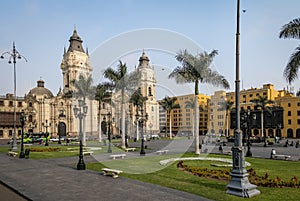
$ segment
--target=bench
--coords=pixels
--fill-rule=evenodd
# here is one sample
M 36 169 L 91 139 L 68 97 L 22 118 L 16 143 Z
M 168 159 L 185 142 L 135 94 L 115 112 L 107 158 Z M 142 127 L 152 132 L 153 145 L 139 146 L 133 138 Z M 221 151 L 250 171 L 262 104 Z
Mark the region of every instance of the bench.
M 31 144 L 24 144 L 24 147 L 31 147 L 33 145 Z
M 163 154 L 167 154 L 168 150 L 159 150 L 155 152 L 159 154 L 159 155 Z
M 113 158 L 114 161 L 116 158 L 120 158 L 124 159 L 126 156 L 126 154 L 116 154 L 114 155 L 110 155 L 110 158 Z
M 92 151 L 83 151 L 83 155 L 91 155 L 95 152 Z
M 112 169 L 106 168 L 102 168 L 102 171 L 103 175 L 111 174 L 113 178 L 118 178 L 118 175 L 124 171 Z
M 11 151 L 10 150 L 7 154 L 7 155 L 15 157 L 19 154 L 18 153 Z
M 126 148 L 125 151 L 127 152 L 131 151 L 135 151 L 137 149 L 135 148 Z
M 282 159 L 288 160 L 291 156 L 287 155 L 282 155 L 276 154 L 276 150 L 274 149 L 272 149 L 271 152 L 271 159 L 274 159 L 272 158 L 277 159 L 283 158 Z

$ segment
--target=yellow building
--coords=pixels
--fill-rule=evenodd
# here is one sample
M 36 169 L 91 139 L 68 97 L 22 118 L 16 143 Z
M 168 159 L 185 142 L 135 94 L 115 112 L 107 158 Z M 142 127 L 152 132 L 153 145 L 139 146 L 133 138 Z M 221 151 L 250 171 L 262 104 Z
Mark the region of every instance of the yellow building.
M 167 129 L 167 133 L 169 130 L 169 125 L 170 119 L 171 117 L 172 127 L 172 132 L 187 135 L 192 135 L 193 131 L 194 114 L 194 110 L 193 103 L 194 105 L 195 95 L 193 94 L 188 94 L 190 95 L 177 96 L 177 102 L 180 106 L 180 108 L 172 110 L 171 115 L 168 114 L 165 121 Z M 208 130 L 208 102 L 210 98 L 210 96 L 200 94 L 198 95 L 199 115 L 199 134 L 202 135 L 206 134 Z
M 261 88 L 255 88 L 245 89 L 240 91 L 240 95 L 241 119 L 247 118 L 246 112 L 250 111 L 248 116 L 250 116 L 249 122 L 251 129 L 251 135 L 253 136 L 262 137 L 261 125 L 260 108 L 257 108 L 255 104 L 251 101 L 258 98 L 259 96 L 263 97 L 267 97 L 268 100 L 274 101 L 274 103 L 267 105 L 272 108 L 272 112 L 264 112 L 264 136 L 269 137 L 293 137 L 300 136 L 300 130 L 298 130 L 299 125 L 297 121 L 298 118 L 297 113 L 298 109 L 300 114 L 300 98 L 296 97 L 292 94 L 285 90 L 275 90 L 273 84 L 266 84 Z M 234 132 L 235 124 L 235 119 L 234 121 L 235 113 L 233 109 L 231 113 L 230 124 L 230 135 L 232 136 Z M 227 101 L 231 101 L 234 103 L 233 107 L 235 109 L 235 92 L 229 92 L 226 96 Z M 243 131 L 243 120 L 241 121 L 241 128 Z M 246 119 L 244 121 L 248 121 Z M 295 133 L 299 133 L 298 135 Z
M 276 98 L 276 103 L 280 106 L 284 108 L 284 121 L 282 127 L 282 135 L 283 137 L 292 138 L 300 138 L 300 97 L 295 97 L 294 95 L 290 94 L 285 94 L 284 96 L 280 96 Z

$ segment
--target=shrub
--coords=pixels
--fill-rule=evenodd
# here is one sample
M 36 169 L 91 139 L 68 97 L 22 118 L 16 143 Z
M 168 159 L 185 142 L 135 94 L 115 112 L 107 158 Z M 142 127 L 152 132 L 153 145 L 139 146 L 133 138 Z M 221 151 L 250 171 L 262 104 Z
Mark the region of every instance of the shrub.
M 288 182 L 282 180 L 277 176 L 273 179 L 271 179 L 268 173 L 266 173 L 262 176 L 257 175 L 255 170 L 252 168 L 246 171 L 249 175 L 248 180 L 249 178 L 250 183 L 254 184 L 258 186 L 269 187 L 287 187 L 300 188 L 300 183 L 299 179 L 295 176 L 289 181 L 286 181 Z M 183 170 L 191 173 L 196 176 L 215 179 L 222 180 L 229 180 L 230 178 L 230 171 L 232 170 L 226 170 L 222 169 L 216 170 L 217 169 L 212 170 L 207 168 L 202 168 L 198 167 L 190 166 L 183 164 L 183 161 L 179 161 L 177 165 L 177 167 Z

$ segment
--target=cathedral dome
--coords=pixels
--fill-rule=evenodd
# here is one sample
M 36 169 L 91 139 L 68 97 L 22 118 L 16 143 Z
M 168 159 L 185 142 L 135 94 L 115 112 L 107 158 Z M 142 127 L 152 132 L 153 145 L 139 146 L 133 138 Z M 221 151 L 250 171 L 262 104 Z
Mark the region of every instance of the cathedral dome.
M 34 88 L 30 90 L 29 94 L 35 96 L 42 96 L 46 98 L 52 98 L 53 96 L 52 92 L 48 89 L 44 87 L 44 83 L 46 83 L 42 80 L 38 80 L 37 83 L 37 87 Z

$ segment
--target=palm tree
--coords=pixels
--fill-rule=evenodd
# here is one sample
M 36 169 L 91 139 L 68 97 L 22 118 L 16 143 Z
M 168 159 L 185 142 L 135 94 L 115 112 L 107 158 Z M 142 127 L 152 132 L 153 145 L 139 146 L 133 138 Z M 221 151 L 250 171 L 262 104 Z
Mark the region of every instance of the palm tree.
M 221 103 L 221 108 L 222 110 L 226 110 L 226 137 L 228 137 L 228 115 L 234 104 L 235 103 L 229 100 Z
M 129 102 L 133 104 L 136 108 L 136 117 L 138 114 L 138 109 L 139 107 L 143 107 L 144 104 L 147 99 L 147 97 L 142 96 L 141 92 L 140 90 L 136 90 L 130 97 L 130 98 Z M 138 127 L 138 123 L 137 121 L 136 128 L 136 139 L 139 140 Z M 138 120 L 139 119 L 135 120 L 138 121 Z
M 227 80 L 221 75 L 218 72 L 211 69 L 210 66 L 213 61 L 213 58 L 218 54 L 217 50 L 213 50 L 211 53 L 203 52 L 195 56 L 191 54 L 186 50 L 181 50 L 175 57 L 181 64 L 181 66 L 176 67 L 169 76 L 169 78 L 175 78 L 176 82 L 180 84 L 187 83 L 195 83 L 195 108 L 198 108 L 199 83 L 207 83 L 211 84 L 215 86 L 219 86 L 223 87 L 227 89 L 230 88 Z M 195 153 L 200 155 L 199 140 L 199 136 L 198 131 L 199 125 L 198 120 L 199 122 L 199 110 L 195 109 L 195 130 L 194 129 L 196 139 L 195 144 L 196 142 L 196 149 Z
M 284 70 L 284 72 L 283 74 L 288 83 L 290 83 L 295 80 L 298 76 L 298 72 L 300 64 L 300 46 L 298 46 L 295 50 L 295 52 L 291 55 L 288 63 Z M 287 24 L 283 25 L 279 34 L 279 38 L 291 38 L 300 39 L 300 18 L 295 18 L 297 19 L 294 19 Z
M 111 92 L 109 90 L 109 84 L 105 83 L 101 83 L 103 84 L 98 84 L 96 88 L 95 95 L 95 100 L 99 101 L 98 102 L 98 130 L 99 142 L 103 141 L 102 140 L 101 133 L 102 135 L 101 124 L 101 106 L 103 102 L 108 101 L 108 98 L 109 100 L 111 96 Z
M 93 100 L 95 97 L 95 88 L 93 85 L 93 81 L 91 76 L 85 77 L 83 76 L 85 75 L 80 74 L 78 80 L 74 80 L 73 82 L 74 82 L 75 91 L 73 93 L 74 96 L 78 98 L 82 98 L 85 104 L 86 99 L 88 99 Z M 85 147 L 86 144 L 85 125 L 85 120 L 83 123 L 83 131 L 82 142 Z
M 127 68 L 126 63 L 122 63 L 122 61 L 119 61 L 119 65 L 117 66 L 117 70 L 112 69 L 111 67 L 107 68 L 104 72 L 104 77 L 110 80 L 111 81 L 111 85 L 114 86 L 115 90 L 117 91 L 121 91 L 121 122 L 122 138 L 122 143 L 121 147 L 124 149 L 126 148 L 125 139 L 125 91 L 127 90 L 131 90 L 136 86 L 139 79 L 139 76 L 136 71 L 130 74 L 127 72 Z
M 266 138 L 264 134 L 264 130 L 263 125 L 264 124 L 263 119 L 264 115 L 263 114 L 266 109 L 267 112 L 271 112 L 270 108 L 267 105 L 274 103 L 274 101 L 270 100 L 265 96 L 264 97 L 260 96 L 256 99 L 254 99 L 250 101 L 254 103 L 256 107 L 260 107 L 261 113 L 261 136 L 263 137 L 264 141 L 264 146 L 266 146 Z
M 172 138 L 172 129 L 171 118 L 172 120 L 171 116 L 171 112 L 173 109 L 180 108 L 180 106 L 177 102 L 177 97 L 170 97 L 166 96 L 163 100 L 158 103 L 163 107 L 163 109 L 167 111 L 167 116 L 169 113 L 169 120 L 170 118 L 169 125 L 169 130 L 170 138 Z

